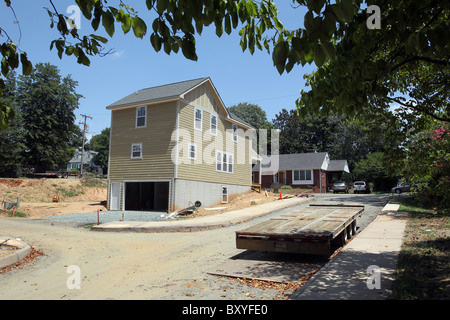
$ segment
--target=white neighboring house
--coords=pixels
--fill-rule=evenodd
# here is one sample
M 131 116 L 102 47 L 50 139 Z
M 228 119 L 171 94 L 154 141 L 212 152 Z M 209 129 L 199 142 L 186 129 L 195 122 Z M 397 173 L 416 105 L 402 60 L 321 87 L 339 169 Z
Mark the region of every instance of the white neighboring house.
M 99 153 L 95 151 L 86 150 L 84 151 L 83 162 L 83 168 L 87 168 L 89 166 L 94 169 L 94 172 L 98 174 L 98 173 L 102 174 L 102 169 L 98 166 L 93 163 L 92 161 L 94 157 L 94 156 Z M 76 150 L 75 154 L 69 162 L 67 168 L 68 172 L 69 171 L 73 169 L 80 169 L 81 167 L 82 159 L 82 153 L 80 148 L 76 149 Z

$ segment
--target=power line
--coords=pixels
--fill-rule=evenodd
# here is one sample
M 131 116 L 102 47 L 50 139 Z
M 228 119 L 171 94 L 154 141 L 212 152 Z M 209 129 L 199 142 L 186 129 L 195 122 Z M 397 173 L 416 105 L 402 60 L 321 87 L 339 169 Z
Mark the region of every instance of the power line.
M 87 118 L 91 119 L 92 120 L 93 118 L 89 116 L 82 114 L 81 115 L 83 118 L 84 116 L 84 122 L 80 122 L 78 123 L 84 126 L 83 132 L 82 147 L 81 161 L 80 172 L 80 177 L 82 177 L 83 172 L 83 168 L 84 150 L 85 140 L 87 124 Z

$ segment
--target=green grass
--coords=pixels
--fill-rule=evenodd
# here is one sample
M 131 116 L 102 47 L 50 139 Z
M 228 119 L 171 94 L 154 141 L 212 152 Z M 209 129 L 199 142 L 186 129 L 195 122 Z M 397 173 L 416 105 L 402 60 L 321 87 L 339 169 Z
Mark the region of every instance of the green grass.
M 56 192 L 62 197 L 74 197 L 85 193 L 84 188 L 80 185 L 73 187 L 72 186 L 67 188 L 65 187 L 60 187 L 56 188 Z
M 391 299 L 409 300 L 450 299 L 450 216 L 438 214 L 430 208 L 424 206 L 413 197 L 402 196 L 396 198 L 390 203 L 400 203 L 399 211 L 409 212 L 409 216 L 404 235 L 402 247 L 399 255 L 395 281 L 392 288 Z
M 391 203 L 400 204 L 399 211 L 407 212 L 413 214 L 429 214 L 433 212 L 432 208 L 426 206 L 421 203 L 412 196 L 408 195 L 401 195 L 399 196 L 395 196 L 391 202 Z
M 21 218 L 26 217 L 26 214 L 22 212 L 16 210 L 14 214 L 14 217 L 19 217 Z M 12 217 L 13 213 L 12 210 L 8 210 L 2 214 L 6 214 L 8 217 Z

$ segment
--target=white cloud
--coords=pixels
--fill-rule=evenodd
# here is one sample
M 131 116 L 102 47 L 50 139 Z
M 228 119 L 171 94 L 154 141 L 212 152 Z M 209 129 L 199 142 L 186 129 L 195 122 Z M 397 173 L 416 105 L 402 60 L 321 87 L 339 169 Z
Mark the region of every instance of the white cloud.
M 124 56 L 125 52 L 126 51 L 122 50 L 120 51 L 116 51 L 112 53 L 113 58 L 120 58 Z

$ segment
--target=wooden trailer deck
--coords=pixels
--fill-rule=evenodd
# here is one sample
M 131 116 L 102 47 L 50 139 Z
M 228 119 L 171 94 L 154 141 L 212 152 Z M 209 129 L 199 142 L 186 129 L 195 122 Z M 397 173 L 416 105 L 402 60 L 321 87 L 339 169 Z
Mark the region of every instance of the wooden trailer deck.
M 362 213 L 364 206 L 333 205 L 310 205 L 309 207 L 303 208 L 278 216 L 246 229 L 240 231 L 236 231 L 236 247 L 239 249 L 244 249 L 265 251 L 286 252 L 327 255 L 331 254 L 331 244 L 344 245 L 345 241 L 356 233 L 356 217 Z

